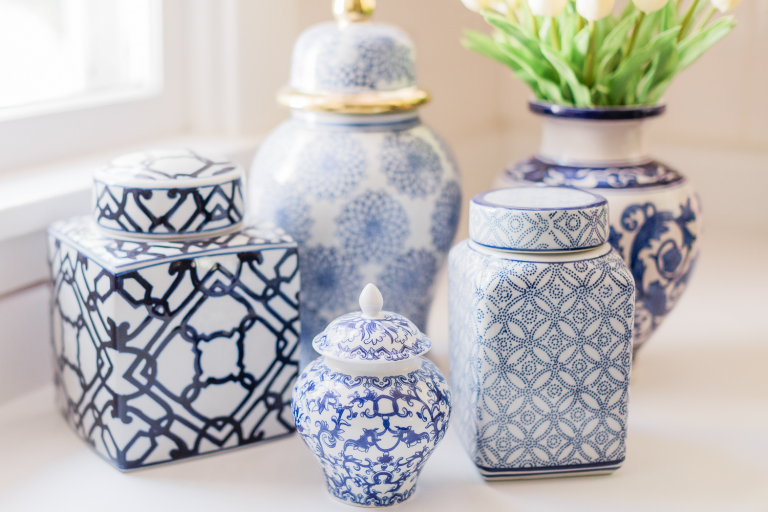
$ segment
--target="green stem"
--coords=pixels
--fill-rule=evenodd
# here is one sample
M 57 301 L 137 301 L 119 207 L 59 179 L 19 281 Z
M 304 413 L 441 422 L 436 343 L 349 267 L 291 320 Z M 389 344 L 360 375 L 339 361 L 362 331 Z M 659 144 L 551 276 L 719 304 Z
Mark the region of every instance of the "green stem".
M 713 6 L 711 6 L 706 16 L 698 27 L 697 31 L 702 29 L 705 28 L 715 13 L 717 9 Z
M 692 0 L 691 4 L 682 21 L 680 30 L 678 34 L 677 41 L 681 41 L 685 35 L 692 19 L 698 4 L 700 0 Z
M 589 22 L 589 44 L 587 54 L 585 58 L 584 79 L 586 85 L 590 88 L 594 85 L 594 62 L 595 56 L 596 34 L 596 22 L 591 20 Z
M 560 45 L 560 37 L 558 31 L 558 27 L 557 20 L 554 16 L 551 19 L 550 33 L 554 49 L 559 52 L 561 48 Z
M 533 33 L 533 37 L 537 40 L 539 39 L 539 32 L 537 20 L 531 11 L 527 1 L 521 2 L 524 4 L 526 13 L 530 20 L 531 24 L 531 29 Z
M 634 47 L 639 31 L 641 25 L 645 17 L 645 12 L 641 11 L 638 13 L 628 45 L 627 50 L 623 58 L 624 61 L 629 57 Z
M 576 34 L 578 34 L 583 28 L 585 19 L 578 14 L 576 14 L 577 18 L 577 23 Z

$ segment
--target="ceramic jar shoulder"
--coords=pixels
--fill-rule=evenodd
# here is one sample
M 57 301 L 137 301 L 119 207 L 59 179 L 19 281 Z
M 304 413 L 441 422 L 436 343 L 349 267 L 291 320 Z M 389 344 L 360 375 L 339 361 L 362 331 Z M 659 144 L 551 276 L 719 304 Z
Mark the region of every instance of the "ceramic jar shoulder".
M 297 382 L 293 402 L 293 411 L 297 430 L 324 469 L 330 494 L 345 503 L 366 506 L 389 506 L 406 500 L 413 494 L 420 471 L 446 432 L 451 413 L 450 391 L 446 380 L 433 363 L 422 357 L 387 365 L 392 370 L 368 371 L 351 371 L 340 366 L 336 361 L 321 356 L 304 369 Z
M 297 187 L 305 198 L 304 205 L 296 204 L 299 212 L 319 202 L 336 206 L 353 197 L 361 190 L 383 190 L 390 196 L 402 200 L 430 200 L 458 190 L 458 169 L 452 152 L 440 135 L 424 124 L 416 116 L 381 116 L 380 124 L 368 119 L 364 125 L 355 121 L 326 123 L 295 117 L 284 122 L 273 131 L 263 144 L 253 163 L 251 192 L 257 199 L 253 201 L 255 208 L 271 213 L 277 204 L 282 204 L 286 194 L 296 195 Z M 294 236 L 301 242 L 311 237 L 310 228 L 298 218 L 293 221 Z M 446 242 L 439 241 L 438 245 L 445 246 Z

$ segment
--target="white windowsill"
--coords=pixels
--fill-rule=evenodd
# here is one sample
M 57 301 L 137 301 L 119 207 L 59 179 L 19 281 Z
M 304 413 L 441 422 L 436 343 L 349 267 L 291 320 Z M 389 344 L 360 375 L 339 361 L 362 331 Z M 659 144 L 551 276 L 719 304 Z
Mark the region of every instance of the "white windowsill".
M 0 176 L 0 242 L 45 229 L 51 222 L 73 215 L 89 213 L 91 209 L 91 184 L 94 170 L 115 156 L 137 150 L 156 147 L 195 147 L 221 153 L 238 161 L 248 169 L 250 161 L 242 161 L 243 157 L 250 158 L 263 137 L 213 138 L 190 136 L 179 136 L 171 138 L 126 147 L 91 155 L 86 158 L 27 169 Z
M 167 147 L 193 147 L 222 154 L 240 163 L 248 170 L 252 157 L 263 136 L 237 137 L 211 137 L 182 135 L 175 137 L 127 146 L 90 155 L 84 158 L 21 170 L 0 175 L 0 262 L 0 297 L 46 280 L 47 276 L 44 235 L 46 229 L 52 222 L 78 215 L 88 215 L 92 208 L 92 177 L 94 170 L 117 155 L 148 148 Z

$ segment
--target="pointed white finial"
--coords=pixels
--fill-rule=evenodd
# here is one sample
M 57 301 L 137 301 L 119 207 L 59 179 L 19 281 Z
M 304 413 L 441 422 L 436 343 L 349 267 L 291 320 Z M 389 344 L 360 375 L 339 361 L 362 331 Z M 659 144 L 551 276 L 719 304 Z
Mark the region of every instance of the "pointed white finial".
M 383 297 L 379 289 L 374 284 L 370 283 L 364 287 L 359 299 L 359 304 L 363 313 L 366 318 L 380 318 L 383 316 L 380 313 L 383 306 Z

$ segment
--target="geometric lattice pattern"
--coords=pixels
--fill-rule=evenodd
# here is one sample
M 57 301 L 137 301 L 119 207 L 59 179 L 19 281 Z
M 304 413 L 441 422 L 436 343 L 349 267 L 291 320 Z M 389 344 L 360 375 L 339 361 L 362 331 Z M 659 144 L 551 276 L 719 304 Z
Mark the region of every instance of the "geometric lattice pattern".
M 227 183 L 205 187 L 162 189 L 126 188 L 95 182 L 96 196 L 96 206 L 95 217 L 100 226 L 111 231 L 150 235 L 169 235 L 198 234 L 203 236 L 208 232 L 219 230 L 234 226 L 242 221 L 244 216 L 244 203 L 241 179 L 238 179 Z
M 608 209 L 604 204 L 593 208 L 582 208 L 571 210 L 560 209 L 547 212 L 538 212 L 501 208 L 493 206 L 485 206 L 472 201 L 470 205 L 470 224 L 469 228 L 471 239 L 480 244 L 495 248 L 534 251 L 553 251 L 576 250 L 599 246 L 608 241 Z
M 207 240 L 157 244 L 111 240 L 99 234 L 93 223 L 80 219 L 57 224 L 50 230 L 49 243 L 53 295 L 52 314 L 57 400 L 62 413 L 77 434 L 119 469 L 132 469 L 237 447 L 293 432 L 294 426 L 290 407 L 292 386 L 297 375 L 299 326 L 299 275 L 296 245 L 279 233 L 256 229 Z
M 632 276 L 620 256 L 613 251 L 597 258 L 560 263 L 534 263 L 491 256 L 473 250 L 466 241 L 454 247 L 449 258 L 451 361 L 451 381 L 454 392 L 455 422 L 468 453 L 484 475 L 489 478 L 614 470 L 624 461 L 634 310 L 634 286 Z
M 112 231 L 163 237 L 170 235 L 203 234 L 232 227 L 242 222 L 244 215 L 244 200 L 242 186 L 242 168 L 223 158 L 207 157 L 193 151 L 184 149 L 151 151 L 132 153 L 117 158 L 96 172 L 95 179 L 96 204 L 94 213 L 97 222 L 101 227 Z
M 655 160 L 633 166 L 597 167 L 573 167 L 551 164 L 534 158 L 518 163 L 504 173 L 504 183 L 508 186 L 533 185 L 572 186 L 604 193 L 610 204 L 610 226 L 609 243 L 622 255 L 636 281 L 636 310 L 633 347 L 635 352 L 648 340 L 674 307 L 686 288 L 697 262 L 701 243 L 700 238 L 702 209 L 697 196 L 680 173 Z

